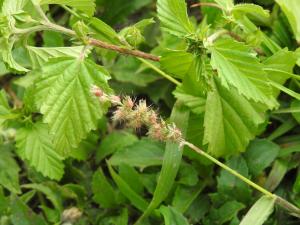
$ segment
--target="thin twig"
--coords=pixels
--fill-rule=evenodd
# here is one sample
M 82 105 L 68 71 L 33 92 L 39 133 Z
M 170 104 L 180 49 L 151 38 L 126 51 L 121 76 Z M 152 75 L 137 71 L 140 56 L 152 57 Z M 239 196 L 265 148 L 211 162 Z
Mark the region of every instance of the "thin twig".
M 137 50 L 133 50 L 115 45 L 104 42 L 97 39 L 91 38 L 89 38 L 88 41 L 89 44 L 95 46 L 100 47 L 106 49 L 112 50 L 118 52 L 122 54 L 135 56 L 136 57 L 147 59 L 154 61 L 160 61 L 160 57 L 147 53 Z
M 300 209 L 296 206 L 284 199 L 270 192 L 264 188 L 258 185 L 242 175 L 236 171 L 232 169 L 215 158 L 205 152 L 193 144 L 183 140 L 182 145 L 185 145 L 189 147 L 196 152 L 210 160 L 221 167 L 222 168 L 246 183 L 250 186 L 259 191 L 267 196 L 274 198 L 275 198 L 275 203 L 285 209 L 293 215 L 300 218 Z
M 8 83 L 4 85 L 4 89 L 8 94 L 11 98 L 13 102 L 14 107 L 18 108 L 22 108 L 23 103 L 22 102 L 18 97 L 14 91 L 12 89 L 9 83 Z

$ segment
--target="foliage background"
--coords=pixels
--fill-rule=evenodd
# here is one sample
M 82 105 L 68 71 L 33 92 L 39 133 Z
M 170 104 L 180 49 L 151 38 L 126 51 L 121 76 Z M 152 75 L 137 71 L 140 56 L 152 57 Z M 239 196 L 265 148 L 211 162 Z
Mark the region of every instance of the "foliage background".
M 95 16 L 101 20 L 91 19 L 82 13 L 93 14 L 92 0 L 81 0 L 83 7 L 71 5 L 67 8 L 57 4 L 47 6 L 47 0 L 42 0 L 42 7 L 50 20 L 76 31 L 77 38 L 70 38 L 63 34 L 47 30 L 35 32 L 26 38 L 26 44 L 19 40 L 11 47 L 12 39 L 7 20 L 11 17 L 26 29 L 36 22 L 29 19 L 39 17 L 31 7 L 10 14 L 2 9 L 0 25 L 1 33 L 1 44 L 0 82 L 2 88 L 0 98 L 0 132 L 1 136 L 0 157 L 0 224 L 114 224 L 121 225 L 132 224 L 143 215 L 144 219 L 139 224 L 199 224 L 212 225 L 227 224 L 234 225 L 239 223 L 252 205 L 259 199 L 260 195 L 244 183 L 186 147 L 182 154 L 174 144 L 154 141 L 146 136 L 146 130 L 140 129 L 135 132 L 110 123 L 113 109 L 99 103 L 86 92 L 79 92 L 91 88 L 85 82 L 91 82 L 110 92 L 147 100 L 148 104 L 157 109 L 162 117 L 175 122 L 185 135 L 187 140 L 211 153 L 235 170 L 271 191 L 300 207 L 299 142 L 299 125 L 300 121 L 299 98 L 299 34 L 300 19 L 297 13 L 300 6 L 296 1 L 236 1 L 235 3 L 254 3 L 270 11 L 270 17 L 264 19 L 264 10 L 255 8 L 247 15 L 255 25 L 255 29 L 246 31 L 226 21 L 221 10 L 211 7 L 189 7 L 199 1 L 186 1 L 191 22 L 182 20 L 191 24 L 184 28 L 177 24 L 178 31 L 174 33 L 174 23 L 168 33 L 168 22 L 157 20 L 157 2 L 150 0 L 96 0 Z M 204 115 L 211 115 L 210 124 L 206 124 L 203 112 L 203 80 L 197 76 L 197 68 L 187 71 L 194 56 L 200 53 L 191 51 L 193 40 L 179 35 L 195 26 L 197 21 L 201 37 L 207 29 L 217 30 L 223 27 L 238 34 L 247 45 L 240 45 L 232 41 L 218 41 L 206 55 L 213 58 L 219 74 L 230 75 L 234 69 L 226 73 L 221 54 L 234 62 L 240 55 L 234 58 L 234 50 L 241 50 L 254 75 L 260 74 L 262 64 L 264 71 L 261 76 L 267 71 L 282 92 L 270 86 L 259 92 L 259 88 L 250 91 L 230 78 L 224 82 L 231 85 L 232 92 L 216 81 L 219 98 L 234 105 L 235 114 L 226 108 L 220 111 L 213 102 L 218 96 L 210 96 L 211 109 Z M 160 62 L 151 62 L 158 70 L 134 57 L 121 55 L 115 52 L 99 48 L 90 49 L 86 61 L 76 68 L 73 58 L 55 58 L 59 56 L 77 57 L 81 52 L 86 33 L 96 38 L 120 46 L 119 36 L 123 37 L 132 47 L 161 56 Z M 278 207 L 264 224 L 299 224 L 299 220 Z M 153 17 L 156 22 L 148 21 L 146 27 L 139 30 L 125 30 L 139 21 Z M 162 70 L 183 83 L 180 88 L 160 75 Z M 69 94 L 79 105 L 80 111 L 76 111 L 76 106 L 66 104 L 65 93 Z M 222 133 L 227 118 L 233 123 L 235 131 Z M 245 26 L 244 14 L 237 11 L 233 20 Z M 75 76 L 83 82 L 70 89 L 68 85 Z M 88 32 L 78 25 L 78 14 L 81 20 L 89 25 Z M 65 77 L 52 87 L 52 79 L 58 79 L 61 73 Z M 246 131 L 239 127 L 240 117 L 248 127 Z M 75 119 L 62 124 L 62 115 Z M 118 33 L 103 25 L 101 21 L 115 29 Z M 67 49 L 58 51 L 58 47 L 73 46 Z M 252 58 L 253 52 L 257 49 L 258 57 Z M 264 102 L 258 107 L 255 100 Z M 272 100 L 278 98 L 278 106 Z M 231 1 L 217 1 L 225 4 Z M 267 89 L 273 91 L 271 97 Z M 205 125 L 211 129 L 204 131 Z

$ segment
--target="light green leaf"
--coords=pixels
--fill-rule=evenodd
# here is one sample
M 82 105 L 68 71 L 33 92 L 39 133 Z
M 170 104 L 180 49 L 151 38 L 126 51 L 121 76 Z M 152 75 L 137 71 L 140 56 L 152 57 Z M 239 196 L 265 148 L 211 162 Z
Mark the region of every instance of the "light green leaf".
M 162 70 L 173 75 L 174 75 L 174 77 L 182 79 L 187 73 L 189 70 L 193 61 L 193 55 L 190 53 L 184 51 L 178 50 L 176 51 L 170 50 L 163 52 L 162 57 L 161 55 L 160 63 Z
M 233 8 L 234 4 L 234 1 L 232 0 L 215 0 L 216 3 L 221 6 L 224 10 L 229 11 Z
M 166 207 L 167 206 L 162 206 L 160 209 L 160 210 L 164 217 L 164 224 L 167 225 L 189 225 L 189 223 L 187 219 L 183 216 L 181 212 L 180 212 L 175 208 L 170 206 Z
M 2 9 L 2 13 L 5 15 L 11 15 L 16 14 L 21 12 L 23 11 L 21 11 L 28 2 L 28 0 L 13 0 L 15 1 L 8 0 L 4 0 L 3 2 Z
M 99 102 L 90 92 L 92 85 L 96 85 L 100 87 L 105 91 L 109 91 L 107 83 L 109 76 L 107 72 L 103 68 L 88 60 L 82 61 L 78 59 L 68 58 L 55 58 L 42 67 L 41 72 L 41 78 L 37 81 L 36 96 L 37 102 L 41 109 L 42 114 L 44 114 L 44 122 L 49 123 L 50 132 L 53 136 L 54 145 L 56 150 L 63 155 L 67 155 L 72 148 L 76 148 L 82 139 L 84 139 L 91 130 L 96 128 L 98 119 L 102 118 L 103 112 L 103 108 Z
M 9 146 L 2 145 L 0 148 L 0 156 L 1 154 L 0 161 L 0 184 L 11 192 L 14 193 L 20 193 L 19 178 L 19 173 L 20 169 L 18 165 L 14 159 L 9 149 Z
M 129 133 L 124 131 L 118 132 L 120 131 L 114 131 L 102 139 L 99 149 L 97 150 L 96 159 L 98 161 L 102 160 L 109 155 L 115 152 L 123 149 L 133 144 L 138 141 L 138 140 L 137 136 L 136 136 L 131 133 Z
M 184 104 L 190 108 L 193 113 L 198 114 L 202 114 L 205 110 L 206 99 L 200 96 L 194 96 L 185 92 L 182 88 L 178 87 L 173 93 L 176 98 L 181 101 L 185 103 Z
M 274 207 L 275 199 L 276 198 L 271 198 L 267 196 L 262 196 L 251 208 L 247 213 L 239 225 L 253 225 L 253 224 L 257 225 L 261 225 L 267 220 L 269 216 L 272 212 Z
M 212 47 L 210 47 L 212 54 L 212 65 L 218 72 L 223 86 L 229 89 L 231 85 L 237 88 L 238 92 L 243 95 L 247 98 L 259 102 L 266 104 L 269 108 L 273 108 L 277 106 L 277 102 L 272 96 L 272 89 L 269 83 L 269 79 L 263 69 L 263 65 L 259 63 L 259 61 L 249 47 L 241 43 L 235 41 L 231 39 L 220 39 L 214 43 Z
M 119 165 L 123 163 L 132 166 L 144 168 L 150 166 L 160 165 L 162 164 L 163 156 L 164 151 L 163 150 L 164 146 L 160 143 L 154 142 L 150 140 L 144 139 L 143 140 L 136 142 L 131 145 L 124 148 L 119 151 L 118 151 L 110 158 L 109 163 L 112 165 Z
M 239 14 L 245 14 L 251 20 L 258 21 L 262 23 L 267 24 L 271 21 L 269 21 L 270 16 L 269 11 L 258 5 L 249 3 L 245 3 L 241 4 L 236 4 L 232 9 L 232 11 L 233 15 L 238 13 Z
M 17 154 L 24 160 L 28 160 L 29 164 L 33 167 L 38 171 L 42 173 L 43 175 L 52 179 L 60 180 L 63 174 L 64 170 L 63 158 L 56 152 L 53 145 L 51 141 L 51 137 L 48 133 L 48 129 L 47 125 L 39 122 L 35 124 L 29 125 L 19 129 L 17 133 L 16 140 L 16 144 L 18 149 Z
M 77 9 L 87 14 L 88 16 L 92 16 L 94 14 L 95 10 L 95 0 L 40 0 L 40 4 L 42 5 L 47 4 L 57 4 L 69 6 Z
M 160 19 L 162 28 L 173 35 L 181 37 L 189 34 L 193 34 L 195 31 L 195 29 L 188 17 L 187 10 L 187 8 L 185 0 L 158 0 L 157 3 L 157 8 L 158 18 Z
M 290 24 L 296 39 L 299 43 L 300 39 L 300 16 L 299 12 L 300 8 L 299 1 L 297 0 L 276 0 L 276 3 L 279 4 L 282 10 L 285 14 Z
M 263 61 L 264 67 L 264 69 L 267 73 L 270 80 L 279 84 L 282 85 L 286 82 L 286 80 L 293 76 L 293 69 L 295 65 L 297 58 L 295 53 L 287 50 L 288 49 L 283 49 L 278 51 L 270 57 Z M 277 97 L 280 92 L 280 90 L 273 88 L 273 95 Z
M 97 18 L 93 17 L 88 22 L 89 28 L 90 26 L 92 30 L 92 34 L 90 34 L 98 39 L 114 44 L 121 44 L 118 35 L 114 29 L 107 24 L 101 20 Z
M 208 151 L 214 155 L 219 156 L 232 154 L 244 151 L 250 140 L 254 138 L 256 134 L 259 125 L 264 122 L 264 110 L 260 108 L 258 104 L 252 103 L 242 96 L 233 88 L 229 90 L 223 86 L 219 80 L 215 79 L 215 84 L 212 91 L 208 92 L 207 101 L 210 104 L 206 104 L 205 112 L 204 125 L 205 128 L 203 144 L 208 144 Z
M 33 69 L 39 68 L 40 67 L 46 63 L 50 58 L 65 57 L 71 57 L 78 58 L 84 46 L 66 47 L 37 47 L 27 46 L 27 47 L 32 64 Z M 86 51 L 86 55 L 90 52 Z

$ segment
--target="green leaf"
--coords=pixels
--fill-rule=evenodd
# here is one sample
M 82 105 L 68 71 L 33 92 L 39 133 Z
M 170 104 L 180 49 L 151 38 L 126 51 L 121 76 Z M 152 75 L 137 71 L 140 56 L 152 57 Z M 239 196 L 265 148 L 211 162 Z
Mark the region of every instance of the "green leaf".
M 26 184 L 22 185 L 22 188 L 35 190 L 44 194 L 47 198 L 52 204 L 55 208 L 61 212 L 63 208 L 61 199 L 59 193 L 57 193 L 45 184 L 39 183 L 41 184 L 33 183 L 29 183 L 31 184 Z
M 49 123 L 50 133 L 54 138 L 53 140 L 56 150 L 63 155 L 68 155 L 71 149 L 76 148 L 82 139 L 84 139 L 91 130 L 96 128 L 98 119 L 102 117 L 104 111 L 98 99 L 91 95 L 90 90 L 93 84 L 100 87 L 105 91 L 109 91 L 107 83 L 109 76 L 107 72 L 103 68 L 88 60 L 83 61 L 71 58 L 55 58 L 42 67 L 41 72 L 41 78 L 37 81 L 36 96 L 37 102 L 41 109 L 42 114 L 44 114 L 44 122 Z
M 13 197 L 11 200 L 11 209 L 12 213 L 11 217 L 11 221 L 13 225 L 30 225 L 35 224 L 40 225 L 44 225 L 48 224 L 46 222 L 41 215 L 38 215 L 32 211 L 30 207 L 29 207 L 24 203 L 17 197 Z
M 270 57 L 266 59 L 263 63 L 264 65 L 264 69 L 267 73 L 270 80 L 279 84 L 282 85 L 293 75 L 293 69 L 295 65 L 297 58 L 295 53 L 287 50 L 288 49 L 283 49 L 278 51 Z M 276 98 L 280 94 L 280 90 L 273 88 L 273 93 Z
M 160 19 L 162 28 L 173 35 L 181 37 L 187 35 L 192 34 L 196 31 L 193 25 L 190 21 L 188 17 L 187 10 L 187 8 L 185 0 L 158 0 L 157 3 L 157 8 L 158 18 Z
M 119 39 L 118 35 L 114 29 L 107 24 L 101 20 L 97 18 L 94 17 L 90 19 L 88 25 L 91 27 L 92 31 L 92 36 L 97 38 L 98 39 L 114 44 L 119 44 L 121 43 Z
M 217 178 L 218 184 L 218 193 L 224 194 L 241 202 L 247 203 L 251 198 L 251 190 L 248 185 L 233 175 L 228 172 L 224 170 L 222 170 L 219 177 Z M 233 169 L 242 175 L 246 177 L 249 177 L 247 164 L 243 157 L 239 156 L 234 156 L 229 159 L 226 163 L 226 165 Z
M 101 168 L 100 169 L 96 171 L 93 175 L 92 184 L 93 196 L 93 200 L 97 203 L 102 207 L 104 208 L 108 208 L 112 207 L 117 203 L 116 198 L 116 193 L 104 174 Z
M 219 80 L 215 79 L 215 83 L 212 91 L 208 92 L 206 108 L 205 107 L 204 129 L 205 127 L 203 144 L 208 144 L 208 151 L 214 155 L 219 156 L 228 155 L 244 151 L 250 140 L 254 138 L 257 132 L 259 125 L 264 122 L 264 109 L 260 106 L 248 100 L 242 96 L 233 88 L 229 91 L 228 89 L 221 85 Z
M 169 50 L 164 52 L 163 53 L 161 57 L 160 62 L 160 63 L 162 70 L 173 75 L 174 77 L 182 79 L 187 73 L 189 70 L 191 66 L 193 59 L 193 55 L 190 53 L 183 51 L 179 50 L 175 51 L 173 50 Z
M 234 7 L 234 1 L 232 0 L 215 0 L 216 3 L 221 6 L 224 10 L 229 11 Z
M 247 213 L 239 225 L 253 225 L 253 224 L 257 225 L 261 225 L 267 220 L 269 216 L 272 212 L 274 207 L 275 202 L 275 198 L 271 198 L 267 196 L 262 196 L 251 208 Z
M 119 165 L 123 163 L 124 163 L 131 166 L 144 168 L 147 167 L 152 166 L 161 165 L 163 160 L 163 152 L 164 154 L 163 146 L 161 143 L 155 142 L 148 139 L 143 139 L 140 141 L 138 141 L 118 151 L 109 159 L 109 163 L 112 165 Z
M 1 154 L 0 161 L 0 184 L 11 192 L 14 193 L 19 194 L 20 192 L 19 179 L 19 173 L 20 169 L 18 165 L 14 159 L 10 151 L 8 146 L 3 145 L 1 146 L 0 147 L 0 156 Z
M 132 145 L 138 141 L 138 140 L 137 136 L 136 136 L 131 133 L 130 133 L 123 131 L 114 131 L 108 135 L 103 138 L 99 148 L 97 151 L 96 157 L 97 161 L 101 161 L 102 160 L 109 155 L 114 153 L 127 147 L 128 146 Z
M 202 97 L 194 96 L 185 92 L 181 87 L 177 87 L 177 88 L 173 93 L 176 98 L 181 101 L 185 103 L 184 104 L 190 108 L 193 113 L 198 114 L 202 114 L 205 110 L 206 99 Z
M 162 206 L 160 209 L 160 210 L 164 217 L 164 224 L 167 225 L 189 225 L 189 223 L 187 219 L 178 211 L 174 208 L 170 206 L 166 207 L 167 206 Z
M 53 145 L 51 141 L 51 137 L 48 133 L 48 129 L 47 125 L 39 122 L 38 123 L 26 126 L 18 130 L 16 138 L 17 152 L 20 157 L 24 160 L 28 160 L 29 164 L 33 167 L 38 171 L 42 173 L 43 175 L 52 179 L 60 180 L 63 174 L 64 170 L 63 158 L 56 152 Z
M 233 15 L 238 14 L 246 15 L 251 20 L 257 21 L 263 24 L 267 24 L 266 25 L 270 24 L 270 16 L 269 11 L 258 5 L 249 3 L 245 3 L 241 4 L 235 4 L 231 11 Z
M 84 46 L 66 47 L 37 47 L 27 46 L 27 47 L 32 64 L 33 69 L 35 69 L 40 67 L 46 63 L 50 58 L 65 57 L 71 57 L 78 58 Z M 87 56 L 88 52 L 86 52 Z
M 244 155 L 248 165 L 249 171 L 252 175 L 257 176 L 266 168 L 272 163 L 277 156 L 279 152 L 280 148 L 279 146 L 272 142 L 264 139 L 258 139 L 251 142 L 250 143 Z
M 223 86 L 229 89 L 233 86 L 237 88 L 239 94 L 243 95 L 247 98 L 259 102 L 266 104 L 269 108 L 273 108 L 277 106 L 277 102 L 272 96 L 272 91 L 267 74 L 263 71 L 263 66 L 256 57 L 249 47 L 241 43 L 235 41 L 231 39 L 220 39 L 215 42 L 212 47 L 210 47 L 212 54 L 212 60 L 211 62 L 213 66 L 218 72 Z
M 57 4 L 69 6 L 77 9 L 85 13 L 89 16 L 91 16 L 94 14 L 95 10 L 95 0 L 75 0 L 77 1 L 71 0 L 40 0 L 40 4 L 42 5 L 47 4 Z
M 239 202 L 235 201 L 229 201 L 225 203 L 219 208 L 213 208 L 210 212 L 209 216 L 212 224 L 223 224 L 230 221 L 231 220 L 237 216 L 238 212 L 244 208 L 245 208 L 245 205 Z
M 285 14 L 290 24 L 296 39 L 299 43 L 300 39 L 300 17 L 299 13 L 300 7 L 298 0 L 275 0 L 278 5 L 279 3 L 279 5 Z
M 292 100 L 291 104 L 291 108 L 300 108 L 300 101 L 295 99 L 293 100 Z M 298 123 L 300 123 L 300 113 L 298 112 L 299 113 L 295 112 L 292 112 L 293 117 L 297 120 Z
M 3 2 L 2 9 L 2 13 L 4 13 L 6 15 L 12 15 L 20 12 L 28 2 L 28 0 L 17 0 L 13 1 L 9 0 L 4 0 Z
M 171 142 L 167 142 L 165 149 L 165 152 L 162 167 L 158 179 L 157 185 L 153 196 L 151 202 L 148 206 L 146 211 L 144 211 L 143 215 L 139 218 L 137 223 L 141 221 L 145 218 L 150 215 L 153 210 L 157 208 L 162 201 L 166 198 L 171 189 L 178 171 L 180 164 L 182 156 L 182 151 L 179 150 L 180 146 L 176 143 Z M 183 105 L 178 101 L 173 108 L 171 116 L 171 122 L 174 122 L 181 131 L 185 135 L 188 125 L 189 113 Z
M 114 170 L 110 164 L 108 164 L 109 171 L 113 179 L 119 188 L 122 194 L 129 199 L 134 206 L 142 212 L 146 210 L 148 204 L 149 203 L 145 200 L 132 189 Z

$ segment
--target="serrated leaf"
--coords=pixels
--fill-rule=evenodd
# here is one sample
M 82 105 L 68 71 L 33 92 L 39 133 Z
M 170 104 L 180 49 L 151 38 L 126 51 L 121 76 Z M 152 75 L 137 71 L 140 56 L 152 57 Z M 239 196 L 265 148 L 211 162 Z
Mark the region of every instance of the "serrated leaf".
M 273 198 L 266 196 L 262 196 L 251 208 L 247 213 L 239 225 L 253 225 L 253 224 L 257 225 L 261 225 L 267 220 L 269 216 L 273 211 L 274 206 L 275 202 L 275 198 Z
M 2 6 L 2 13 L 5 15 L 12 15 L 20 12 L 23 8 L 28 2 L 28 0 L 13 0 L 15 1 L 8 0 L 4 0 Z
M 247 98 L 259 102 L 266 104 L 269 108 L 273 108 L 277 106 L 276 100 L 272 96 L 272 89 L 267 76 L 263 69 L 263 66 L 256 57 L 254 53 L 252 53 L 250 48 L 243 44 L 235 41 L 231 39 L 220 39 L 214 43 L 212 47 L 210 47 L 212 54 L 212 64 L 213 68 L 217 69 L 220 76 L 221 82 L 223 86 L 229 89 L 231 85 L 237 88 L 238 92 L 243 95 Z
M 193 113 L 198 114 L 202 114 L 205 110 L 206 99 L 200 96 L 194 96 L 185 92 L 182 88 L 178 87 L 173 93 L 176 98 L 181 101 L 185 103 L 184 104 L 190 108 Z
M 0 148 L 0 155 L 1 153 L 0 162 L 0 184 L 11 192 L 16 194 L 20 193 L 19 178 L 19 173 L 20 169 L 18 165 L 14 159 L 9 149 L 9 146 L 2 145 Z
M 300 16 L 299 12 L 300 8 L 299 1 L 297 0 L 275 0 L 277 4 L 281 7 L 282 10 L 285 14 L 290 24 L 296 39 L 299 43 L 300 39 Z
M 37 47 L 27 46 L 27 47 L 32 64 L 33 69 L 39 68 L 40 67 L 46 63 L 50 58 L 65 57 L 71 57 L 78 58 L 84 46 L 66 47 Z M 88 52 L 87 50 L 86 54 L 87 56 Z
M 64 170 L 63 158 L 56 152 L 53 145 L 51 141 L 51 137 L 48 133 L 48 129 L 47 124 L 38 123 L 21 128 L 18 130 L 16 138 L 17 152 L 20 157 L 24 160 L 28 160 L 29 164 L 33 167 L 38 171 L 42 173 L 43 175 L 52 179 L 60 180 L 63 174 Z
M 188 17 L 187 10 L 187 8 L 185 0 L 158 0 L 157 3 L 157 8 L 158 18 L 160 19 L 162 28 L 173 35 L 181 37 L 189 34 L 193 34 L 195 31 L 195 29 Z
M 100 87 L 105 91 L 109 91 L 107 83 L 109 76 L 107 72 L 103 68 L 88 60 L 82 61 L 78 59 L 68 58 L 56 58 L 48 62 L 41 70 L 41 77 L 37 83 L 36 94 L 36 98 L 41 109 L 42 114 L 44 114 L 44 122 L 49 123 L 50 132 L 53 136 L 53 140 L 56 150 L 63 155 L 67 155 L 70 150 L 77 147 L 81 140 L 84 139 L 91 130 L 96 128 L 98 119 L 102 118 L 103 112 L 103 108 L 99 102 L 90 92 L 92 85 L 96 85 Z
M 95 10 L 95 0 L 58 0 L 40 0 L 40 4 L 42 5 L 47 4 L 57 4 L 69 6 L 77 9 L 85 13 L 89 16 L 91 16 L 94 14 Z
M 239 13 L 237 14 L 242 14 L 247 16 L 251 20 L 257 21 L 264 24 L 269 24 L 270 20 L 269 21 L 270 16 L 269 11 L 258 5 L 249 3 L 243 3 L 241 4 L 236 4 L 232 9 L 232 11 L 233 15 Z
M 228 155 L 244 151 L 250 140 L 255 137 L 259 124 L 264 123 L 264 112 L 258 105 L 251 102 L 242 96 L 233 88 L 229 90 L 222 85 L 220 80 L 216 79 L 212 91 L 208 92 L 207 99 L 208 104 L 206 104 L 205 112 L 204 125 L 205 130 L 203 144 L 208 144 L 208 151 L 214 155 L 219 156 Z

